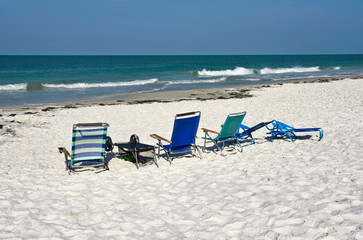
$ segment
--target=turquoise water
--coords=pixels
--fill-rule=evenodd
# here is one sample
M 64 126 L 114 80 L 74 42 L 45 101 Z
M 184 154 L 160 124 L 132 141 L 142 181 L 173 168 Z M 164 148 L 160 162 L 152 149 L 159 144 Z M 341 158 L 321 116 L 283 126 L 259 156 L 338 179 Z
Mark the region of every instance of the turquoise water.
M 237 56 L 0 56 L 0 106 L 7 106 L 87 100 L 99 100 L 113 98 L 117 98 L 134 93 L 203 88 L 228 87 L 289 81 L 302 79 L 323 78 L 353 75 L 363 75 L 363 55 L 283 55 L 279 56 L 265 55 L 249 56 L 239 55 Z

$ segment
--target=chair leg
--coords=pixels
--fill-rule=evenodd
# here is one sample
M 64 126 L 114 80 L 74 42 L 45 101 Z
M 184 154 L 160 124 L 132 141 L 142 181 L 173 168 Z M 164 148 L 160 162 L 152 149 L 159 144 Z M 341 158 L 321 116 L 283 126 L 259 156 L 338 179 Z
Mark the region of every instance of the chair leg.
M 108 163 L 104 162 L 104 168 L 105 170 L 109 170 Z
M 154 145 L 153 154 L 154 152 L 153 160 L 152 160 L 157 167 L 159 168 L 158 164 L 157 163 L 157 159 L 156 154 L 155 147 Z
M 171 152 L 169 151 L 165 151 L 167 156 L 167 161 L 171 164 L 172 164 L 172 160 L 171 162 L 170 156 Z
M 317 141 L 320 141 L 323 137 L 323 130 L 321 129 L 319 129 L 319 140 Z
M 241 144 L 236 137 L 235 140 L 237 143 L 237 144 L 240 148 L 241 149 L 240 152 L 243 152 L 243 148 Z
M 139 169 L 138 157 L 138 153 L 136 149 L 133 151 L 131 151 L 132 154 L 135 159 L 137 169 Z
M 202 160 L 202 154 L 200 150 L 197 145 L 194 145 L 195 151 L 198 151 L 199 156 Z
M 158 143 L 158 153 L 157 154 L 159 160 L 160 157 L 160 152 L 161 140 L 159 140 Z
M 255 141 L 252 135 L 253 134 L 248 135 L 251 137 L 252 143 L 253 144 L 255 144 Z
M 207 132 L 205 132 L 204 143 L 202 150 L 204 153 L 206 150 L 206 142 L 207 136 Z
M 292 131 L 290 134 L 290 138 L 292 141 L 293 143 L 296 139 L 296 136 Z
M 224 151 L 224 140 L 222 143 L 222 147 L 220 147 L 218 146 L 218 142 L 215 142 L 213 141 L 215 144 L 217 148 L 220 152 L 221 156 L 226 156 L 228 155 L 224 154 L 223 149 Z
M 271 131 L 271 136 L 270 141 L 273 142 L 274 138 L 276 135 L 274 131 Z
M 159 168 L 159 166 L 156 159 L 155 155 L 154 155 L 153 160 L 154 164 L 158 167 L 156 168 Z

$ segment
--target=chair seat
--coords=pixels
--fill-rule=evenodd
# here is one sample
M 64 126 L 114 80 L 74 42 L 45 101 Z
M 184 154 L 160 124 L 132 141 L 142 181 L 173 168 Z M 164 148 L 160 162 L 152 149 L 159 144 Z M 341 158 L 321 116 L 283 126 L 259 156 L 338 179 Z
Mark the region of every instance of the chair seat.
M 300 128 L 298 129 L 294 128 L 293 131 L 298 132 L 304 132 L 315 131 L 319 131 L 322 129 L 320 128 Z
M 186 145 L 182 145 L 174 147 L 171 147 L 171 145 L 163 145 L 163 146 L 166 151 L 175 152 L 184 152 L 190 150 L 191 150 L 192 145 L 190 144 Z
M 74 163 L 81 162 L 86 162 L 84 161 L 91 162 L 103 162 L 104 158 L 82 158 L 78 159 L 72 159 L 73 164 Z
M 250 137 L 250 135 L 243 132 L 242 133 L 238 132 L 236 134 L 236 138 L 241 138 Z

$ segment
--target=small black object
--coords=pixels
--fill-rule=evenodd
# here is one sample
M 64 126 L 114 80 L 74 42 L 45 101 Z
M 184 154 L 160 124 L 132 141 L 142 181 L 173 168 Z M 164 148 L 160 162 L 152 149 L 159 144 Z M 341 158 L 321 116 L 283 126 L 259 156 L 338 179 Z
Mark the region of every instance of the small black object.
M 136 134 L 132 134 L 134 135 L 131 135 L 130 140 L 129 142 L 133 144 L 135 144 L 139 143 L 139 138 Z
M 107 136 L 106 137 L 105 151 L 109 152 L 113 150 L 114 147 L 113 144 L 111 137 Z

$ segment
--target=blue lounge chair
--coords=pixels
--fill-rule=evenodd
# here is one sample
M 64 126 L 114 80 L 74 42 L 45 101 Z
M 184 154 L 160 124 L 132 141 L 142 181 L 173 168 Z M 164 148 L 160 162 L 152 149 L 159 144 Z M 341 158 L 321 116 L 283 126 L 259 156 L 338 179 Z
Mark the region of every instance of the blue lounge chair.
M 273 126 L 273 128 L 268 130 L 270 130 L 270 132 L 266 134 L 271 134 L 271 141 L 278 136 L 282 136 L 281 137 L 285 136 L 289 138 L 290 140 L 294 142 L 296 138 L 295 132 L 318 132 L 319 134 L 319 141 L 322 139 L 323 135 L 323 129 L 321 128 L 295 128 L 279 121 L 276 121 L 276 120 L 272 122 Z
M 72 142 L 72 154 L 69 153 L 65 147 L 59 147 L 58 149 L 60 153 L 64 153 L 65 157 L 66 169 L 70 173 L 78 169 L 86 167 L 102 167 L 108 171 L 108 164 L 105 160 L 105 147 L 108 124 L 106 123 L 80 123 L 73 125 Z
M 252 144 L 255 144 L 255 141 L 252 135 L 252 131 L 253 132 L 263 127 L 265 127 L 269 129 L 268 126 L 268 124 L 270 124 L 274 121 L 271 121 L 267 122 L 262 122 L 252 127 L 251 128 L 245 125 L 241 124 L 240 127 L 240 128 L 242 131 L 237 133 L 236 136 L 239 139 L 246 139 L 251 138 L 252 142 Z
M 151 134 L 150 136 L 158 141 L 158 158 L 160 158 L 160 147 L 164 150 L 167 156 L 167 160 L 171 163 L 171 154 L 181 154 L 191 152 L 194 156 L 197 150 L 201 158 L 201 153 L 199 149 L 195 143 L 196 136 L 201 114 L 199 110 L 195 112 L 191 112 L 187 113 L 177 114 L 174 121 L 174 125 L 171 140 L 168 140 L 156 134 Z M 162 141 L 168 143 L 167 145 L 162 144 Z
M 225 121 L 225 123 L 223 124 L 220 132 L 218 132 L 204 128 L 202 128 L 205 134 L 204 141 L 204 145 L 203 150 L 205 151 L 207 142 L 212 142 L 217 148 L 221 153 L 221 155 L 225 155 L 223 153 L 225 142 L 229 141 L 233 141 L 234 147 L 235 149 L 236 143 L 240 148 L 241 153 L 243 150 L 243 148 L 238 140 L 237 136 L 236 135 L 241 124 L 246 114 L 246 112 L 242 112 L 238 113 L 235 113 L 229 114 Z M 213 138 L 210 135 L 210 133 L 216 134 L 217 136 Z M 217 144 L 222 141 L 222 147 L 221 147 Z

